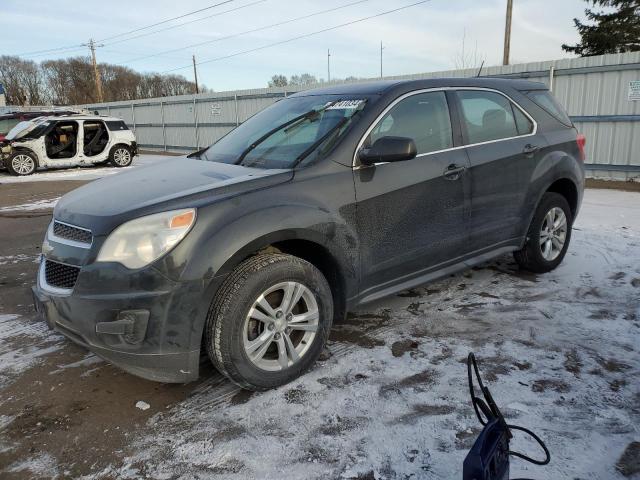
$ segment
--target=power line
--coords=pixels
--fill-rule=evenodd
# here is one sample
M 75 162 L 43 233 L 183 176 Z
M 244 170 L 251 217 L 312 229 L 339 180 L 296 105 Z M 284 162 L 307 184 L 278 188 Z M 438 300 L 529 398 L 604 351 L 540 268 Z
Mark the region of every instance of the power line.
M 110 42 L 106 45 L 112 45 L 128 41 L 162 32 L 194 23 L 215 17 L 220 16 L 224 14 L 229 13 L 249 7 L 257 4 L 266 2 L 268 0 L 259 0 L 231 9 L 230 9 L 210 15 L 185 22 L 167 27 L 165 28 L 144 33 L 131 37 L 115 41 L 116 42 Z
M 383 12 L 331 27 L 308 33 L 284 40 L 265 45 L 255 48 L 238 52 L 231 54 L 203 61 L 196 64 L 199 65 L 218 61 L 231 58 L 245 54 L 292 42 L 300 39 L 307 38 L 322 33 L 334 30 L 382 16 L 406 9 L 429 2 L 431 0 L 424 0 Z M 188 65 L 160 72 L 163 73 L 168 73 L 193 67 Z
M 16 56 L 22 57 L 33 56 L 37 57 L 38 56 L 46 55 L 50 53 L 54 53 L 60 51 L 77 50 L 81 48 L 84 50 L 83 44 L 78 44 L 71 46 L 54 48 L 50 49 L 35 51 L 18 54 Z
M 204 11 L 229 3 L 236 1 L 234 0 L 226 0 L 221 2 L 171 18 L 126 32 L 115 35 L 99 40 L 99 42 L 102 42 L 148 29 L 157 26 Z M 53 53 L 68 50 L 76 50 L 80 47 L 85 46 L 82 44 L 76 44 L 67 46 L 28 52 L 17 54 L 17 56 L 28 56 Z
M 134 33 L 167 23 L 169 22 L 211 9 L 222 5 L 234 2 L 236 0 L 226 0 L 221 2 L 193 11 L 174 17 L 146 26 L 134 29 L 130 31 L 104 38 L 98 41 L 102 42 L 116 38 Z
M 323 14 L 332 12 L 355 5 L 367 2 L 372 0 L 359 0 L 337 7 L 332 8 L 293 18 L 265 26 L 256 28 L 249 30 L 197 43 L 184 46 L 176 49 L 168 50 L 137 58 L 122 63 L 120 65 L 132 63 L 162 55 L 188 49 L 226 40 L 280 26 Z

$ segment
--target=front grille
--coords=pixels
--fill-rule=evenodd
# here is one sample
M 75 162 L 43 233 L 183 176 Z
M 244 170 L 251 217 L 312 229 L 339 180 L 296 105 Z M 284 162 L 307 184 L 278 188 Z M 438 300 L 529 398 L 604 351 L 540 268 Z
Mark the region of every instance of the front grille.
M 47 284 L 57 288 L 68 289 L 72 289 L 76 283 L 80 268 L 73 266 L 63 264 L 49 260 L 45 260 L 45 279 Z
M 91 231 L 82 228 L 69 225 L 56 221 L 54 221 L 53 230 L 54 235 L 61 238 L 81 243 L 90 244 L 92 243 L 92 235 Z

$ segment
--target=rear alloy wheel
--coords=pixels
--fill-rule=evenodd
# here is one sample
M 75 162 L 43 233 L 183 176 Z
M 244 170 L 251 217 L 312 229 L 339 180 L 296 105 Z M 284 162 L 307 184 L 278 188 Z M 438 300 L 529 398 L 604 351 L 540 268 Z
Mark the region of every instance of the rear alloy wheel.
M 559 207 L 553 207 L 545 216 L 542 225 L 539 237 L 539 241 L 542 255 L 547 261 L 553 261 L 561 254 L 565 244 L 568 228 L 566 215 Z
M 9 158 L 6 162 L 9 172 L 14 175 L 21 176 L 25 176 L 33 174 L 35 172 L 37 164 L 35 159 L 32 154 L 24 152 L 17 152 L 12 155 Z
M 210 359 L 219 371 L 243 388 L 251 390 L 265 390 L 283 385 L 298 377 L 311 367 L 321 353 L 330 331 L 333 315 L 333 300 L 329 286 L 324 276 L 315 266 L 300 258 L 283 254 L 260 254 L 245 260 L 227 277 L 215 297 L 205 325 L 205 342 Z
M 531 222 L 527 235 L 526 242 L 522 250 L 514 252 L 514 258 L 522 268 L 537 273 L 544 273 L 555 269 L 562 261 L 566 253 L 571 238 L 572 217 L 571 210 L 565 197 L 557 193 L 547 192 L 543 196 Z
M 133 157 L 132 158 L 131 150 L 127 146 L 119 145 L 112 149 L 110 156 L 110 160 L 113 166 L 118 167 L 127 167 L 131 165 Z

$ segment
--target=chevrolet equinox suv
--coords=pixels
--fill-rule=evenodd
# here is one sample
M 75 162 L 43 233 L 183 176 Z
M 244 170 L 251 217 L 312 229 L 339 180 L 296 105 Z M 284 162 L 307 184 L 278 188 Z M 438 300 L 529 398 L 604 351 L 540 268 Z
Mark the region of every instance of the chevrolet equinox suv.
M 205 350 L 217 369 L 241 387 L 258 391 L 282 385 L 301 375 L 320 355 L 334 320 L 342 319 L 348 310 L 511 252 L 522 268 L 542 274 L 557 267 L 565 255 L 583 194 L 585 141 L 543 84 L 517 80 L 494 79 L 438 79 L 342 85 L 304 92 L 282 99 L 253 117 L 208 148 L 182 158 L 175 157 L 91 183 L 66 195 L 57 205 L 42 248 L 42 260 L 34 293 L 36 308 L 52 328 L 134 375 L 163 382 L 185 382 L 197 379 L 201 350 Z

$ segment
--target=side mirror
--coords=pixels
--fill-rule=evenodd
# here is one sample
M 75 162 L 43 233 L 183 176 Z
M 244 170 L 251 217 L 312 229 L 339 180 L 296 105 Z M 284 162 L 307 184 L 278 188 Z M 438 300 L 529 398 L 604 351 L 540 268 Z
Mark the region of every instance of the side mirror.
M 417 156 L 417 148 L 413 140 L 405 137 L 386 136 L 376 140 L 372 146 L 368 148 L 364 148 L 359 151 L 359 159 L 362 165 L 371 165 L 382 162 L 393 162 L 411 160 Z

